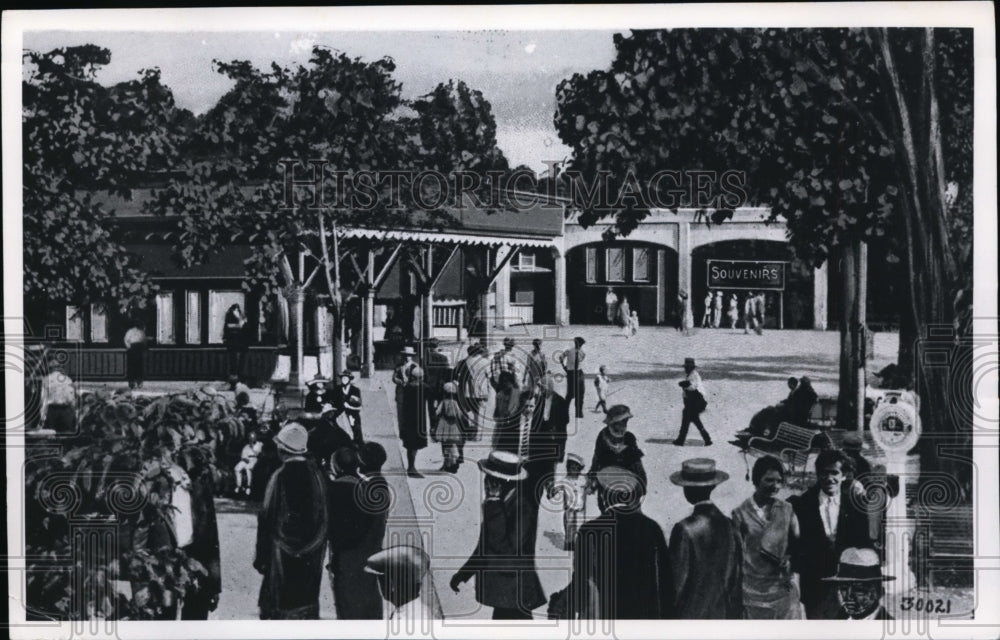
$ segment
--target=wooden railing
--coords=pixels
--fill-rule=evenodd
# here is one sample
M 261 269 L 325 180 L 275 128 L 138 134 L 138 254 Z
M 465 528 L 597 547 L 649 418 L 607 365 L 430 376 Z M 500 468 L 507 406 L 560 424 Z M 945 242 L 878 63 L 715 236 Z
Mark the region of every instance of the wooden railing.
M 146 354 L 145 380 L 217 380 L 227 378 L 228 362 L 226 349 L 222 347 L 151 347 Z M 121 348 L 95 347 L 79 349 L 67 351 L 66 370 L 81 380 L 125 380 L 125 350 Z M 255 380 L 268 380 L 274 368 L 278 351 L 273 347 L 251 347 L 246 355 L 245 376 Z
M 435 327 L 460 327 L 464 325 L 465 319 L 465 306 L 460 305 L 435 305 L 433 312 L 433 321 Z

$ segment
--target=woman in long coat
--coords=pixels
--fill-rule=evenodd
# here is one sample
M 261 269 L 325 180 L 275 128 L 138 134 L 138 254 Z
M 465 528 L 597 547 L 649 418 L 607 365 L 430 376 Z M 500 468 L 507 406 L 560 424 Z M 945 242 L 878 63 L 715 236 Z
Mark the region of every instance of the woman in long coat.
M 621 467 L 635 474 L 641 481 L 640 490 L 644 491 L 647 484 L 647 476 L 641 459 L 644 454 L 638 446 L 634 434 L 627 431 L 628 420 L 633 417 L 626 405 L 614 405 L 609 409 L 604 421 L 607 426 L 599 432 L 595 444 L 594 454 L 588 475 L 593 488 L 597 487 L 597 473 L 602 469 L 608 467 Z
M 415 464 L 417 452 L 428 445 L 428 419 L 426 401 L 427 387 L 424 381 L 424 371 L 420 366 L 415 365 L 409 369 L 409 378 L 406 384 L 402 388 L 402 401 L 399 428 L 399 435 L 407 454 L 407 474 L 413 477 L 422 477 L 416 468 Z
M 319 593 L 327 542 L 327 515 L 325 481 L 316 465 L 306 457 L 308 435 L 301 425 L 290 422 L 274 437 L 284 464 L 272 476 L 265 493 L 264 503 L 258 517 L 256 553 L 253 566 L 264 576 L 258 601 L 261 619 L 319 619 Z

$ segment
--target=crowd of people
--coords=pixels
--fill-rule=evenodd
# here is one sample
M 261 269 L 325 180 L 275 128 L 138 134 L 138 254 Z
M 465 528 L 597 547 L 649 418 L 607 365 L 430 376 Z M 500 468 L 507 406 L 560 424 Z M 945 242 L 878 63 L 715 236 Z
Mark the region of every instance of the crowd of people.
M 572 414 L 583 418 L 585 339 L 576 337 L 572 348 L 554 354 L 553 363 L 566 376 L 563 396 L 536 338 L 530 356 L 514 353 L 515 341 L 508 337 L 492 356 L 482 343 L 473 344 L 455 368 L 429 386 L 411 348 L 395 374 L 401 420 L 414 420 L 405 413 L 419 404 L 406 400 L 408 392 L 432 396 L 425 418 L 438 417 L 427 432 L 442 443 L 446 471 L 455 471 L 461 443 L 493 430 L 490 455 L 478 462 L 485 488 L 479 537 L 467 560 L 449 581 L 456 593 L 473 580 L 476 601 L 493 609 L 493 619 L 530 619 L 547 601 L 550 618 L 802 619 L 858 618 L 887 615 L 880 605 L 884 548 L 884 501 L 868 497 L 886 489 L 854 446 L 850 453 L 832 449 L 821 452 L 815 464 L 818 483 L 800 496 L 778 499 L 787 472 L 779 459 L 766 455 L 753 466 L 753 494 L 727 516 L 710 501 L 713 489 L 729 478 L 710 457 L 687 460 L 670 478 L 694 510 L 665 536 L 659 525 L 641 512 L 651 481 L 643 464 L 644 454 L 628 425 L 633 413 L 627 405 L 608 405 L 610 377 L 602 365 L 595 379 L 598 401 L 595 411 L 604 411 L 604 428 L 596 435 L 589 469 L 581 455 L 566 451 L 567 427 Z M 546 598 L 534 564 L 539 509 L 543 498 L 563 506 L 563 548 L 573 552 L 573 576 L 567 587 Z M 689 424 L 694 424 L 708 446 L 713 443 L 699 416 L 707 406 L 705 386 L 692 357 L 684 360 L 682 425 L 674 444 L 683 447 Z M 797 414 L 816 399 L 808 378 L 796 379 L 779 411 Z M 420 430 L 418 423 L 401 426 L 404 448 Z M 492 392 L 495 407 L 491 422 L 482 414 Z M 597 513 L 587 510 L 596 495 Z
M 734 330 L 739 326 L 741 315 L 743 320 L 744 333 L 748 333 L 752 330 L 759 334 L 762 333 L 766 317 L 766 298 L 764 292 L 747 291 L 741 306 L 737 292 L 730 292 L 727 297 L 723 291 L 708 289 L 703 301 L 700 328 L 720 328 L 728 324 L 729 328 Z
M 692 508 L 691 514 L 675 524 L 668 539 L 659 524 L 641 512 L 649 481 L 641 464 L 641 453 L 627 431 L 628 407 L 617 408 L 599 438 L 590 470 L 584 475 L 583 459 L 572 453 L 566 457 L 565 473 L 554 477 L 547 494 L 564 505 L 565 548 L 574 551 L 570 583 L 546 599 L 534 563 L 537 500 L 531 462 L 507 451 L 494 451 L 479 463 L 486 480 L 479 539 L 468 559 L 449 582 L 457 593 L 469 579 L 475 579 L 475 601 L 493 608 L 493 619 L 528 619 L 548 601 L 547 617 L 561 619 L 885 619 L 890 616 L 881 605 L 882 583 L 893 578 L 882 573 L 883 555 L 873 528 L 880 501 L 868 501 L 870 476 L 848 477 L 848 455 L 838 450 L 823 451 L 815 462 L 818 483 L 803 494 L 784 500 L 777 498 L 787 473 L 779 459 L 765 455 L 753 465 L 753 493 L 727 516 L 712 501 L 712 490 L 730 477 L 709 458 L 688 459 L 669 478 Z M 597 496 L 598 514 L 588 521 L 586 504 L 591 493 Z

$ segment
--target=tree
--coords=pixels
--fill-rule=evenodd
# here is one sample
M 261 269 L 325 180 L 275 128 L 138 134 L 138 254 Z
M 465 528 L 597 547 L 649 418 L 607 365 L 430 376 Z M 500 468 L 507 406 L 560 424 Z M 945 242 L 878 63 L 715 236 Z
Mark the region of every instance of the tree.
M 630 193 L 629 179 L 644 184 L 662 168 L 741 170 L 748 176 L 739 203 L 723 199 L 724 207 L 751 202 L 769 204 L 773 218 L 784 217 L 797 255 L 818 265 L 839 257 L 844 271 L 846 310 L 854 306 L 856 292 L 848 285 L 860 242 L 899 246 L 909 268 L 910 315 L 920 336 L 934 323 L 950 323 L 953 312 L 939 293 L 960 286 L 947 231 L 951 215 L 943 205 L 944 183 L 955 180 L 964 194 L 971 179 L 966 152 L 971 142 L 971 113 L 960 105 L 971 104 L 971 32 L 958 30 L 885 29 L 707 30 L 635 31 L 629 37 L 615 36 L 617 55 L 609 70 L 571 77 L 558 85 L 555 123 L 563 140 L 574 149 L 570 167 L 589 179 L 606 170 L 611 194 Z M 648 211 L 637 199 L 619 198 L 615 206 L 600 208 L 581 201 L 585 223 L 614 215 L 614 232 L 628 234 Z M 842 321 L 841 398 L 841 414 L 853 415 L 850 402 L 859 355 L 856 333 Z M 937 386 L 943 381 L 927 379 L 922 386 L 924 425 L 946 433 L 962 428 L 952 422 Z M 651 196 L 667 202 L 676 186 L 663 180 Z M 952 141 L 942 144 L 941 123 L 954 121 Z M 705 195 L 711 201 L 727 194 L 716 181 Z M 945 106 L 935 96 L 951 92 Z
M 247 263 L 246 288 L 279 293 L 290 303 L 293 327 L 297 327 L 295 367 L 301 362 L 301 299 L 315 286 L 323 286 L 333 319 L 334 367 L 340 368 L 342 348 L 340 337 L 345 298 L 358 284 L 349 271 L 341 271 L 341 230 L 348 228 L 441 227 L 457 224 L 447 207 L 425 205 L 434 199 L 435 183 L 414 185 L 405 179 L 421 169 L 483 171 L 506 163 L 495 144 L 495 125 L 487 101 L 462 83 L 441 85 L 431 94 L 409 104 L 401 97 L 401 85 L 393 79 L 394 63 L 389 58 L 368 62 L 317 46 L 308 65 L 289 70 L 274 64 L 266 73 L 245 62 L 216 63 L 216 69 L 236 83 L 201 120 L 188 152 L 197 159 L 183 177 L 157 193 L 151 211 L 176 215 L 181 232 L 175 252 L 184 265 L 205 261 L 231 241 L 249 242 L 256 249 Z M 377 180 L 373 172 L 396 172 L 400 179 Z
M 177 144 L 191 115 L 175 107 L 171 93 L 160 81 L 159 69 L 141 70 L 137 79 L 108 88 L 95 82 L 96 70 L 110 62 L 110 52 L 90 44 L 45 52 L 25 51 L 25 79 L 23 83 L 23 189 L 24 291 L 27 308 L 41 309 L 51 304 L 116 304 L 122 312 L 145 307 L 156 288 L 138 266 L 138 261 L 116 241 L 110 225 L 112 214 L 93 201 L 92 192 L 105 191 L 125 196 L 151 172 L 170 167 L 176 156 Z

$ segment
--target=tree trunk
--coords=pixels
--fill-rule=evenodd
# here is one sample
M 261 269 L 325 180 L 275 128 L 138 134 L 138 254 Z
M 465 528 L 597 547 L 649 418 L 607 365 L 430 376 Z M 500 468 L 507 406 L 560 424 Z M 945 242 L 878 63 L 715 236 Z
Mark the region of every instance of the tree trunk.
M 884 65 L 884 78 L 898 173 L 901 180 L 900 199 L 910 270 L 911 309 L 919 344 L 915 386 L 920 399 L 920 417 L 924 434 L 920 442 L 922 472 L 943 471 L 954 478 L 968 475 L 971 456 L 970 425 L 949 401 L 955 394 L 951 386 L 971 384 L 971 359 L 958 357 L 961 346 L 951 333 L 953 313 L 951 308 L 957 282 L 957 269 L 948 238 L 944 191 L 944 170 L 935 82 L 934 29 L 925 29 L 920 50 L 923 73 L 916 91 L 907 91 L 897 70 L 890 30 L 883 28 L 874 31 Z M 932 350 L 938 357 L 927 357 Z
M 897 365 L 900 380 L 905 380 L 908 386 L 913 383 L 914 359 L 916 355 L 916 346 L 918 335 L 910 301 L 910 294 L 907 287 L 903 287 L 900 309 L 899 342 L 897 356 Z
M 837 422 L 839 428 L 850 429 L 855 426 L 856 414 L 856 399 L 858 395 L 857 373 L 859 352 L 855 327 L 857 315 L 858 294 L 857 285 L 857 257 L 855 244 L 843 244 L 841 248 L 840 269 L 841 303 L 839 323 L 840 339 L 840 353 Z
M 344 358 L 344 347 L 342 339 L 343 317 L 343 310 L 340 304 L 333 304 L 330 309 L 331 311 L 331 341 L 333 353 L 333 379 L 338 379 L 343 368 Z

